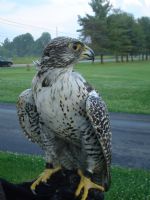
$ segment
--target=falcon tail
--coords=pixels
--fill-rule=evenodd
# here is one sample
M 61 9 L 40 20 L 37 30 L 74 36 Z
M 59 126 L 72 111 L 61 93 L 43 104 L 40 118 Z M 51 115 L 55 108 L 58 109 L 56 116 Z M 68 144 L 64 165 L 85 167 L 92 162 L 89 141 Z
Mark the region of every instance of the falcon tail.
M 104 186 L 106 193 L 109 189 L 111 184 L 111 176 L 110 171 L 107 171 L 107 173 L 104 180 Z

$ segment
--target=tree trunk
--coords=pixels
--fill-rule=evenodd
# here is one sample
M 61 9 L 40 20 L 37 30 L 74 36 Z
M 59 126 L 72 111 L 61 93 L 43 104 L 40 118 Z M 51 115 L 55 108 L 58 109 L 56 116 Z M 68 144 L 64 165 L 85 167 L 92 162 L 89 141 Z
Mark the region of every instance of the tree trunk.
M 144 53 L 142 53 L 142 61 L 144 61 Z
M 148 60 L 148 52 L 146 52 L 146 56 L 145 59 Z
M 134 61 L 133 54 L 131 54 L 131 61 L 133 62 Z
M 141 54 L 139 54 L 139 62 L 141 59 Z
M 121 62 L 124 62 L 123 55 L 121 55 Z
M 103 58 L 103 54 L 100 55 L 100 61 L 102 65 L 104 63 Z
M 127 53 L 126 56 L 126 62 L 129 62 L 129 57 Z
M 119 62 L 119 58 L 117 53 L 115 56 L 115 57 L 117 64 Z

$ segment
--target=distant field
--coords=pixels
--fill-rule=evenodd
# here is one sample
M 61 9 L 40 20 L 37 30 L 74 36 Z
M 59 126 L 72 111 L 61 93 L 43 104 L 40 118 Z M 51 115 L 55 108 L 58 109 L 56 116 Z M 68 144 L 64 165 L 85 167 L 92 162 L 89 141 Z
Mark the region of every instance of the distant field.
M 33 57 L 15 57 L 12 59 L 14 64 L 31 64 L 34 62 L 32 61 L 36 61 L 38 58 L 39 57 L 35 57 L 31 56 Z
M 77 65 L 75 69 L 81 73 L 88 81 L 90 83 L 99 91 L 103 98 L 106 102 L 110 111 L 119 112 L 137 113 L 141 113 L 150 114 L 150 62 L 135 62 L 133 63 L 108 63 L 102 65 L 98 63 L 93 64 L 89 63 L 82 63 Z M 26 67 L 18 68 L 0 68 L 0 102 L 8 102 L 15 103 L 20 92 L 27 88 L 31 87 L 31 81 L 35 73 L 35 69 L 31 68 L 29 71 Z
M 106 195 L 106 199 L 109 200 L 150 200 L 150 194 L 149 190 L 150 186 L 150 171 L 133 169 L 114 167 L 112 167 L 112 185 L 110 190 Z M 42 157 L 32 156 L 28 156 L 16 154 L 0 152 L 0 177 L 12 182 L 17 183 L 34 179 L 43 171 L 44 167 L 44 161 Z

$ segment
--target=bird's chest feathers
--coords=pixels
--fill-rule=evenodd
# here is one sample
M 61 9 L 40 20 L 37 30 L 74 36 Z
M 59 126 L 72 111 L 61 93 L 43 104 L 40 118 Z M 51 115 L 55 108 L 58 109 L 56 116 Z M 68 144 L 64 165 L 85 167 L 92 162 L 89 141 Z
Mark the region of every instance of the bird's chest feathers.
M 41 118 L 45 121 L 46 121 L 48 126 L 56 131 L 65 131 L 66 128 L 69 132 L 69 130 L 71 131 L 79 128 L 79 126 L 84 126 L 86 114 L 85 111 L 85 103 L 88 93 L 85 86 L 84 85 L 84 79 L 79 75 L 73 72 L 65 72 L 55 78 L 53 75 L 53 79 L 54 80 L 53 84 L 48 75 L 47 80 L 47 86 L 43 87 L 41 83 L 41 88 L 36 91 L 36 101 L 38 112 L 41 114 Z M 48 82 L 52 84 L 48 85 Z

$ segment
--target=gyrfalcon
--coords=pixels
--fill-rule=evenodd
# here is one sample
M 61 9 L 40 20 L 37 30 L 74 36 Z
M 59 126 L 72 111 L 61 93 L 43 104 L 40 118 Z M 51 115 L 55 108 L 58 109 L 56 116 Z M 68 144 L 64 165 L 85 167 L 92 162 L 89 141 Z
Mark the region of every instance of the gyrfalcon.
M 22 128 L 26 136 L 33 142 L 37 143 L 45 152 L 46 169 L 32 185 L 31 188 L 34 191 L 37 185 L 41 182 L 46 182 L 50 176 L 62 168 L 73 170 L 77 170 L 81 178 L 79 185 L 75 193 L 78 197 L 82 189 L 84 189 L 82 200 L 87 199 L 89 188 L 95 188 L 105 192 L 109 189 L 111 180 L 110 172 L 111 158 L 111 134 L 109 117 L 106 105 L 99 94 L 93 89 L 81 75 L 73 70 L 74 65 L 81 59 L 85 59 L 94 60 L 94 52 L 82 42 L 76 39 L 65 37 L 59 37 L 52 40 L 51 41 L 44 50 L 41 59 L 37 64 L 38 70 L 32 82 L 32 88 L 26 90 L 20 94 L 17 105 L 19 120 Z

